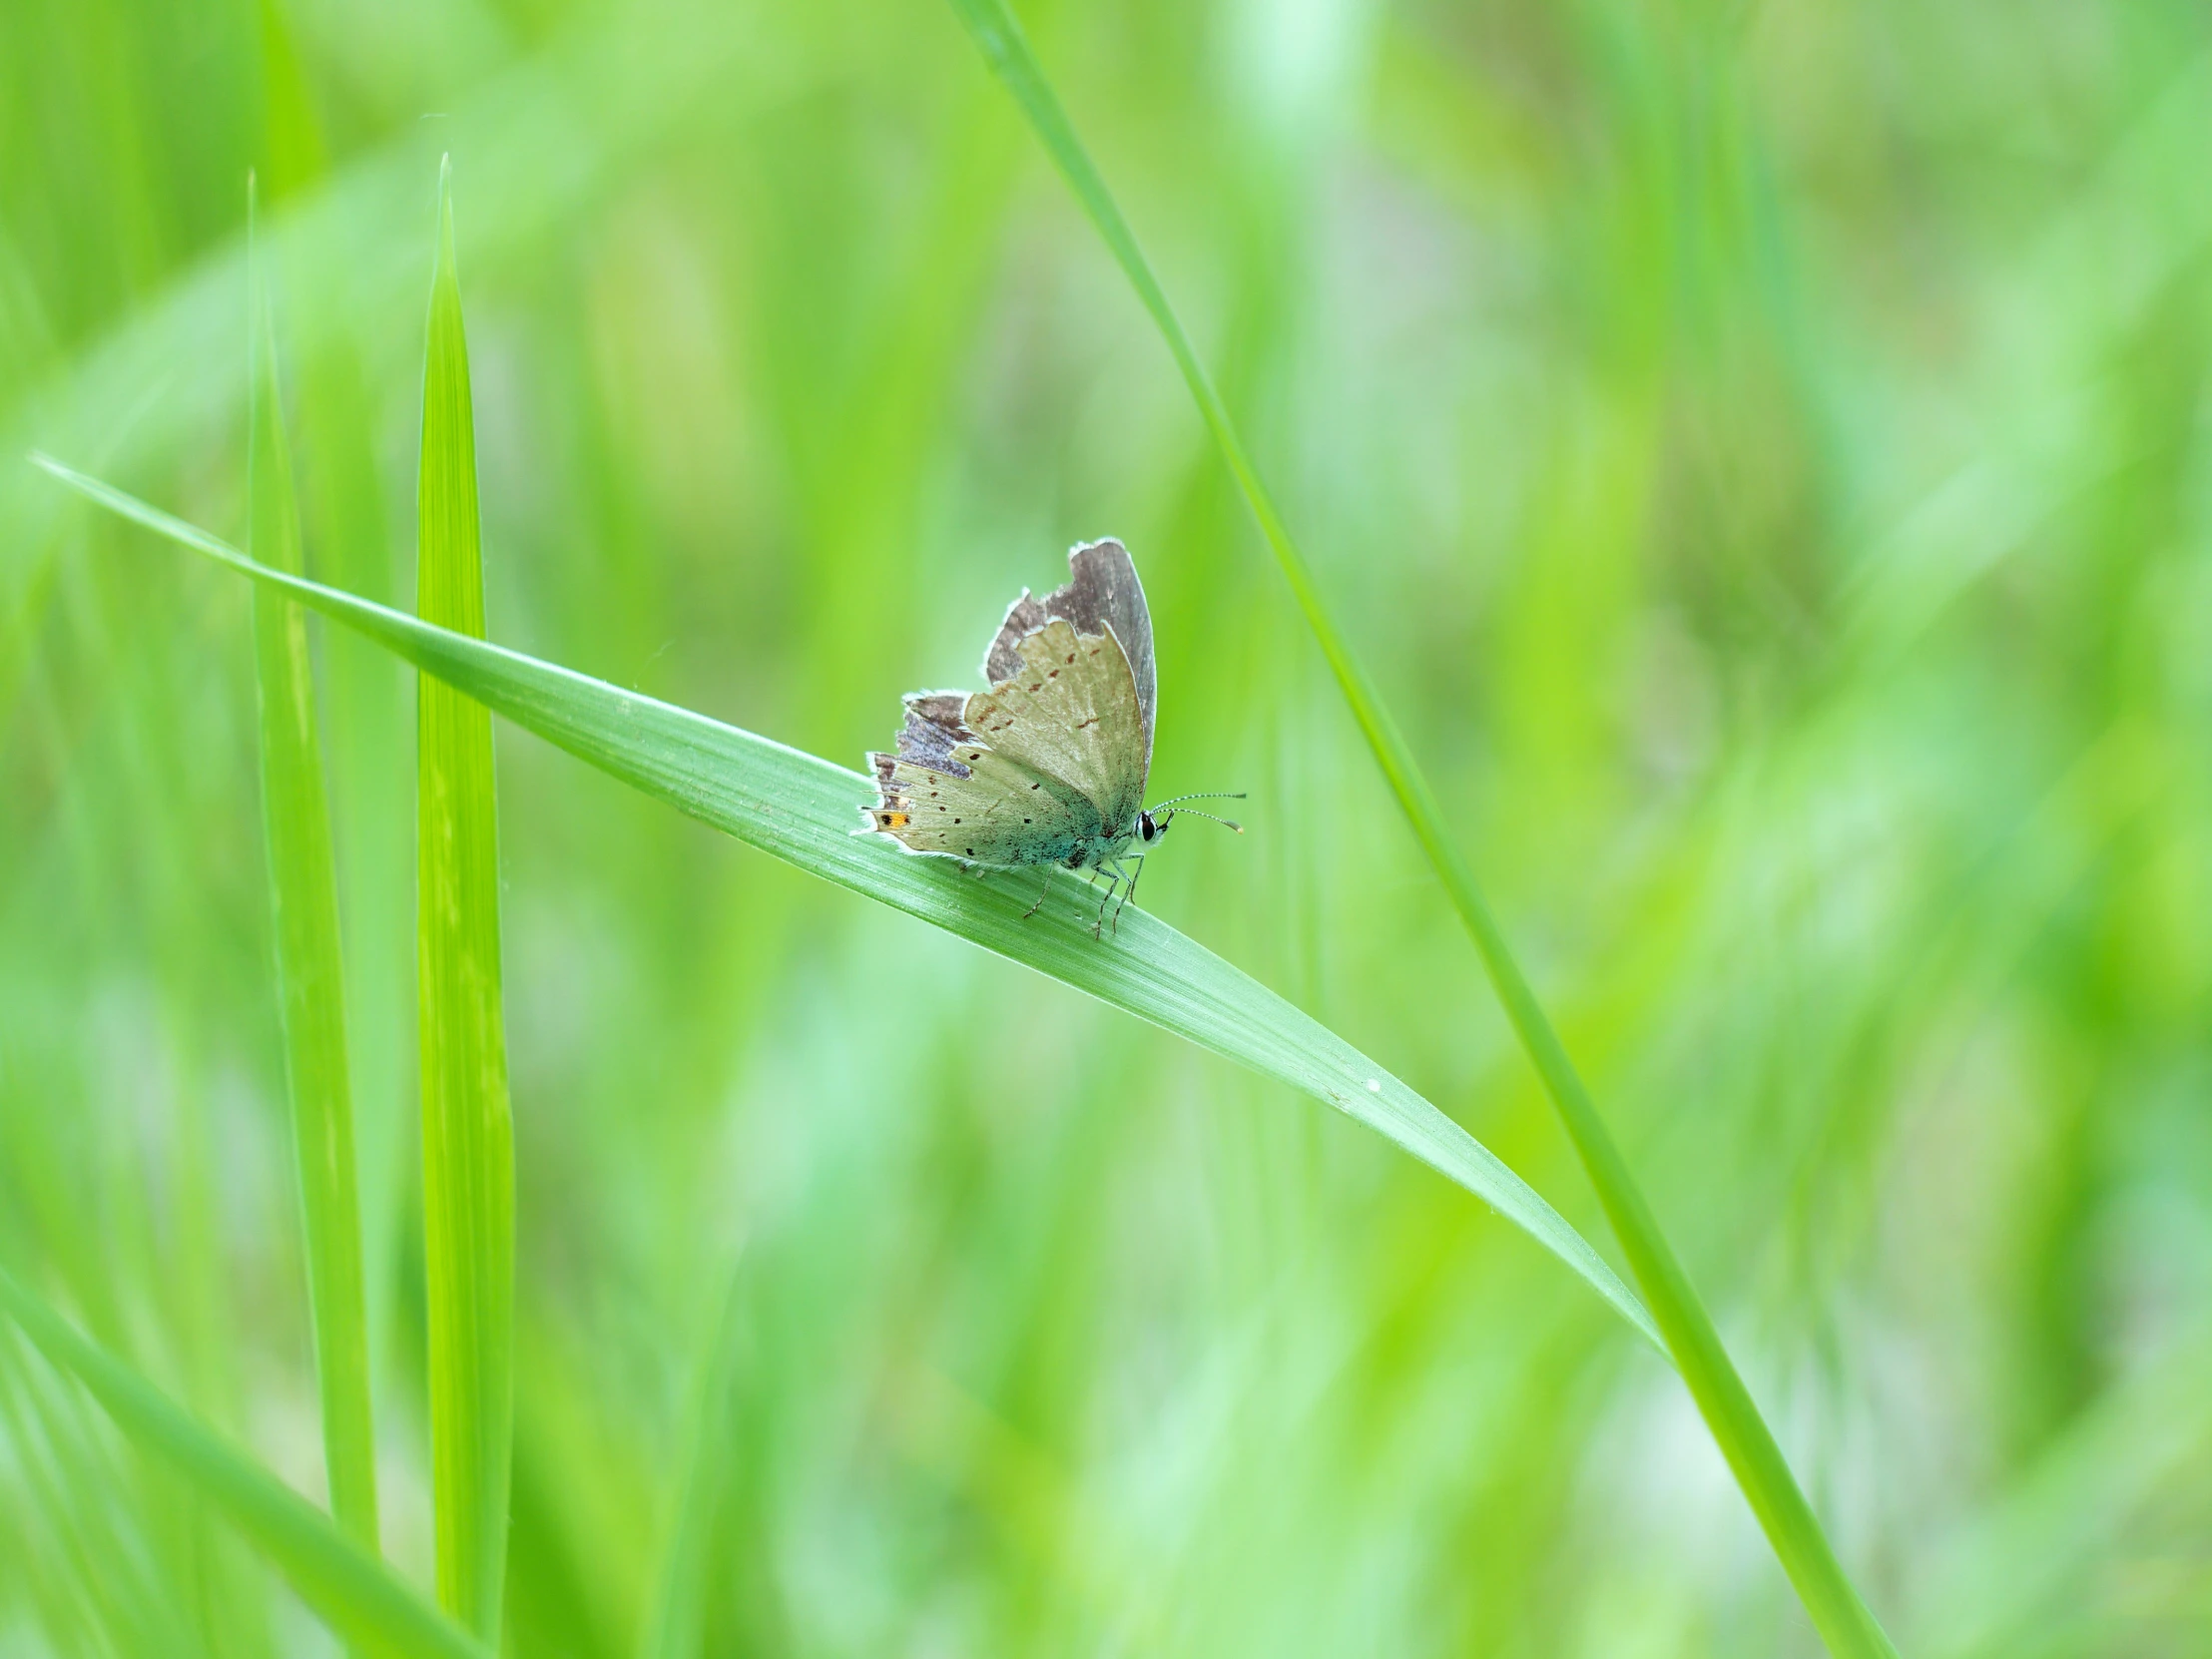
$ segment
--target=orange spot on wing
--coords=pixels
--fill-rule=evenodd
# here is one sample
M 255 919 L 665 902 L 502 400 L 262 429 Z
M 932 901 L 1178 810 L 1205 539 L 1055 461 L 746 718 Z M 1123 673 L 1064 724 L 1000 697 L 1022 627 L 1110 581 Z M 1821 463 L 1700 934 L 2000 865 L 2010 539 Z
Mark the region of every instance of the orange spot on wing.
M 902 812 L 887 812 L 880 816 L 881 827 L 888 829 L 897 829 L 904 828 L 909 822 L 909 816 Z

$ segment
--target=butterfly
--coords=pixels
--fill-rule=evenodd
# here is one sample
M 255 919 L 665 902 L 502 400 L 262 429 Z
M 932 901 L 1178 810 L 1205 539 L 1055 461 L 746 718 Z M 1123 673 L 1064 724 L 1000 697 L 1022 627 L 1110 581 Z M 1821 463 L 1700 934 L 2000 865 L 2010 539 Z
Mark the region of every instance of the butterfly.
M 1180 805 L 1195 799 L 1243 799 L 1242 795 L 1177 797 L 1148 809 L 1141 804 L 1150 769 L 1157 698 L 1152 628 L 1141 583 L 1125 546 L 1109 538 L 1077 546 L 1069 553 L 1070 581 L 1040 601 L 1025 590 L 1007 612 L 981 666 L 989 690 L 908 693 L 895 753 L 868 755 L 878 794 L 862 831 L 888 835 L 907 850 L 995 868 L 1058 866 L 1108 877 L 1092 930 L 1098 937 L 1111 900 L 1115 925 L 1150 851 L 1182 811 L 1240 830 L 1242 826 Z M 1026 916 L 1035 914 L 1052 887 L 1050 874 Z

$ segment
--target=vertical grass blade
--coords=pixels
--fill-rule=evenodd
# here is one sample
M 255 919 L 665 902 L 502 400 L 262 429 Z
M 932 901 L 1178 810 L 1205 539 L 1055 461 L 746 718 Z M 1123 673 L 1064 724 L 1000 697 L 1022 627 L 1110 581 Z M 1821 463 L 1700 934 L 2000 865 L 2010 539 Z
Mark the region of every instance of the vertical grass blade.
M 306 1501 L 189 1414 L 122 1362 L 88 1340 L 44 1301 L 0 1271 L 0 1306 L 51 1364 L 78 1379 L 134 1444 L 178 1469 L 201 1496 L 218 1508 L 273 1561 L 301 1599 L 340 1635 L 363 1650 L 396 1655 L 489 1659 L 490 1650 L 440 1614 Z
M 1442 814 L 1410 748 L 1334 620 L 1308 563 L 1288 531 L 1211 380 L 1120 211 L 1004 0 L 949 0 L 990 67 L 1010 91 L 1159 328 L 1229 469 L 1235 477 L 1401 809 L 1474 942 L 1508 1017 L 1570 1135 L 1671 1353 L 1732 1472 L 1830 1650 L 1840 1655 L 1890 1656 L 1896 1651 L 1845 1572 L 1541 1005 L 1537 1000 L 1460 851 L 1445 831 Z
M 700 1651 L 716 1519 L 732 1477 L 738 1439 L 731 1418 L 745 1337 L 745 1286 L 742 1263 L 731 1275 L 719 1316 L 699 1362 L 697 1383 L 682 1444 L 677 1507 L 663 1555 L 658 1586 L 638 1648 L 639 1659 L 683 1659 Z
M 330 1506 L 340 1527 L 372 1555 L 379 1549 L 361 1235 L 343 1005 L 336 883 L 303 610 L 274 591 L 256 589 L 254 604 L 264 813 L 284 1046 Z M 258 263 L 250 259 L 249 549 L 263 563 L 298 575 L 302 560 L 291 465 L 276 371 L 272 308 Z
M 484 707 L 426 675 L 418 680 L 418 984 L 422 1095 L 428 1376 L 438 1591 L 442 1606 L 489 1643 L 497 1640 L 508 1514 L 512 1423 L 514 1221 L 512 1134 L 503 1033 L 497 890 L 497 838 L 490 717 Z M 480 639 L 485 629 L 469 371 L 456 276 L 449 162 L 441 174 L 438 252 L 429 307 L 418 500 L 418 611 L 423 619 Z

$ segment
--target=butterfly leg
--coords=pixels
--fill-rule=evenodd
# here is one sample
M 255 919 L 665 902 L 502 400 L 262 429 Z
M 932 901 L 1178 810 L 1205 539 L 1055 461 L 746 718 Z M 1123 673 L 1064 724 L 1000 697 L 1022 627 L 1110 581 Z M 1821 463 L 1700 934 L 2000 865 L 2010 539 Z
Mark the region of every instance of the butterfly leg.
M 1113 918 L 1117 923 L 1120 905 L 1117 899 L 1117 892 L 1125 892 L 1126 888 L 1122 884 L 1126 877 L 1126 869 L 1118 857 L 1110 860 L 1101 860 L 1101 867 L 1107 869 L 1111 885 L 1101 908 L 1103 920 L 1106 904 L 1111 904 Z
M 1101 899 L 1097 915 L 1094 919 L 1094 939 L 1102 937 L 1102 930 L 1105 918 L 1106 905 L 1114 896 L 1120 882 L 1120 876 L 1110 869 L 1107 873 L 1107 887 Z
M 1023 914 L 1022 919 L 1029 919 L 1040 909 L 1052 886 L 1052 872 L 1048 866 L 1045 873 L 1044 886 L 1036 900 Z
M 1115 905 L 1112 925 L 1118 936 L 1118 921 L 1121 911 L 1133 897 L 1144 866 L 1145 853 L 1135 853 L 1128 855 L 1135 861 L 1136 869 L 1129 875 L 1128 882 L 1119 902 Z

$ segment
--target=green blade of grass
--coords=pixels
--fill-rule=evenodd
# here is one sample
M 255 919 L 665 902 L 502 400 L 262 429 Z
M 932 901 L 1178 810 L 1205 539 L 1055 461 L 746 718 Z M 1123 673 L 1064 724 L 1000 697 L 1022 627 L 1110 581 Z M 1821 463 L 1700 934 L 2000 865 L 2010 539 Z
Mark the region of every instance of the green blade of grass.
M 345 1640 L 369 1650 L 397 1655 L 489 1659 L 490 1651 L 430 1605 L 305 1500 L 180 1407 L 138 1374 L 85 1337 L 47 1303 L 0 1271 L 0 1305 L 50 1363 L 78 1380 L 134 1444 L 179 1469 L 205 1499 L 220 1509 L 270 1558 L 305 1603 Z
M 276 963 L 330 1506 L 340 1528 L 372 1554 L 379 1550 L 366 1316 L 334 866 L 303 610 L 274 591 L 257 589 L 254 605 L 265 829 L 276 949 Z M 261 561 L 297 575 L 302 565 L 292 470 L 275 368 L 275 337 L 269 298 L 250 260 L 249 550 Z
M 710 1553 L 716 1516 L 730 1476 L 736 1436 L 729 1420 L 744 1341 L 745 1291 L 742 1266 L 731 1273 L 720 1314 L 696 1367 L 697 1381 L 682 1441 L 678 1503 L 662 1554 L 660 1577 L 637 1650 L 640 1659 L 679 1659 L 700 1651 L 706 1601 L 713 1565 Z
M 496 1643 L 507 1530 L 512 1428 L 514 1218 L 512 1138 L 501 1005 L 496 813 L 489 712 L 447 684 L 425 677 L 418 684 L 418 983 L 421 1066 L 428 1374 L 438 1591 L 442 1605 L 487 1641 Z M 441 171 L 437 260 L 429 306 L 418 497 L 418 611 L 425 620 L 480 639 L 485 628 L 468 361 L 456 273 L 449 164 Z
M 1443 815 L 1403 736 L 1340 630 L 1307 562 L 1282 520 L 1200 358 L 1005 0 L 948 0 L 992 69 L 1010 91 L 1159 328 L 1416 837 L 1470 934 L 1521 1044 L 1556 1106 L 1685 1382 L 1806 1608 L 1833 1652 L 1842 1655 L 1894 1656 L 1895 1649 L 1849 1579 L 1550 1021 L 1533 993 L 1463 856 L 1445 832 Z
M 1093 940 L 1087 889 L 1073 877 L 1055 874 L 1053 895 L 1032 919 L 1022 917 L 1037 892 L 1033 880 L 964 873 L 948 860 L 911 855 L 879 837 L 850 832 L 870 786 L 857 774 L 742 730 L 255 563 L 218 538 L 47 456 L 35 463 L 103 506 L 219 561 L 362 633 L 548 741 L 643 792 L 797 866 L 957 934 L 1329 1104 L 1375 1130 L 1495 1208 L 1573 1270 L 1661 1352 L 1665 1349 L 1650 1315 L 1583 1238 L 1487 1150 L 1417 1093 L 1258 982 L 1149 913 L 1124 911 L 1118 936 Z

